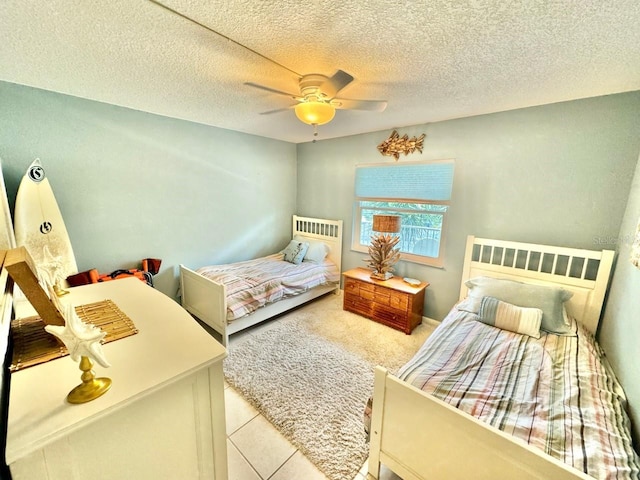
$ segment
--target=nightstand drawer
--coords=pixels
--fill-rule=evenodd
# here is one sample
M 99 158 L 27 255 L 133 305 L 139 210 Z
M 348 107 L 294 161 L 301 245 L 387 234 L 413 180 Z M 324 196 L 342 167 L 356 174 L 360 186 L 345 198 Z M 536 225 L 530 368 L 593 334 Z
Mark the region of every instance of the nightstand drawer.
M 373 301 L 366 299 L 345 291 L 343 303 L 343 309 L 349 311 L 363 315 L 368 317 L 373 314 Z
M 406 325 L 408 319 L 408 315 L 406 311 L 399 310 L 380 303 L 377 299 L 374 301 L 354 295 L 350 293 L 345 293 L 344 297 L 343 306 L 344 310 L 359 314 L 385 324 L 403 329 Z
M 355 295 L 360 295 L 360 290 L 361 284 L 366 285 L 367 284 L 362 284 L 362 282 L 349 278 L 345 278 L 344 286 L 344 290 L 345 294 L 347 293 L 351 293 Z M 371 285 L 371 288 L 373 288 L 373 285 Z
M 383 303 L 395 309 L 398 309 L 403 311 L 407 311 L 410 301 L 410 299 L 408 294 L 384 288 L 386 292 L 386 296 L 388 296 L 388 300 Z
M 371 300 L 375 299 L 375 285 L 370 284 L 347 278 L 345 281 L 344 289 L 345 293 L 350 293 L 357 296 Z
M 396 291 L 392 289 L 357 281 L 350 279 L 346 279 L 345 284 L 345 292 L 373 301 L 378 304 L 386 305 L 396 309 L 405 310 L 408 308 L 410 301 L 409 295 L 405 293 Z
M 409 321 L 407 312 L 376 303 L 373 307 L 374 317 L 373 319 L 382 323 L 392 326 L 399 327 L 400 329 L 404 329 Z

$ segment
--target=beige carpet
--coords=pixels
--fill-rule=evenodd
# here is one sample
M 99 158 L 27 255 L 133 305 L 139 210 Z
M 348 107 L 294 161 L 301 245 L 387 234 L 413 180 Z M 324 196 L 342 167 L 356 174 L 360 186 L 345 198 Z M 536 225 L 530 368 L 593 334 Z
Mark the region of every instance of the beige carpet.
M 433 329 L 431 325 L 420 324 L 410 336 L 365 318 L 342 310 L 342 296 L 330 294 L 271 322 L 268 328 L 232 346 L 224 365 L 226 379 L 252 404 L 293 444 L 331 480 L 352 480 L 368 456 L 368 444 L 364 433 L 362 420 L 365 403 L 373 391 L 373 371 L 376 365 L 382 365 L 394 372 L 411 358 Z

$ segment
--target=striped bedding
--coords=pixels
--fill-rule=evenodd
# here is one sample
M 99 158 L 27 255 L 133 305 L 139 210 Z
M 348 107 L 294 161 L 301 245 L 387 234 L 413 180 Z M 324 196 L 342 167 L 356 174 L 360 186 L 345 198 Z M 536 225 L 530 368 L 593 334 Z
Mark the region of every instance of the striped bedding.
M 602 352 L 590 333 L 574 321 L 575 337 L 543 334 L 539 339 L 507 331 L 481 323 L 475 314 L 461 311 L 454 308 L 417 353 L 398 373 L 398 377 L 452 405 L 538 448 L 597 479 L 640 479 L 640 462 L 632 447 L 629 422 L 619 384 L 602 359 Z
M 340 281 L 339 270 L 335 264 L 328 260 L 321 264 L 313 262 L 303 262 L 299 265 L 284 261 L 282 252 L 247 261 L 230 264 L 209 266 L 198 269 L 197 273 L 217 282 L 225 284 L 227 297 L 227 322 L 231 321 L 249 314 L 266 304 L 275 302 L 289 296 L 297 295 L 318 286 Z

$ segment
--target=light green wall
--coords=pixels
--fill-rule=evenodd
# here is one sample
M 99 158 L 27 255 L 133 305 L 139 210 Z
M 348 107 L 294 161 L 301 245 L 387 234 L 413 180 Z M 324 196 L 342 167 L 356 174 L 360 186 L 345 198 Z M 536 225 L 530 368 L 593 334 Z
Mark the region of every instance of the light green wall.
M 627 394 L 636 439 L 640 439 L 640 380 L 638 340 L 640 336 L 640 271 L 629 263 L 629 243 L 640 217 L 640 91 L 403 128 L 399 132 L 411 136 L 426 133 L 423 152 L 401 157 L 400 161 L 454 158 L 456 162 L 453 197 L 445 247 L 445 269 L 439 269 L 400 261 L 397 274 L 430 281 L 425 303 L 425 315 L 441 321 L 458 297 L 466 235 L 471 234 L 493 238 L 593 249 L 615 249 L 620 251 L 600 331 L 599 338 Z M 346 226 L 342 270 L 364 265 L 366 254 L 350 251 L 353 200 L 354 166 L 361 163 L 394 162 L 379 154 L 375 147 L 391 133 L 386 131 L 298 145 L 298 210 L 300 214 L 343 219 Z
M 631 190 L 620 230 L 616 238 L 616 245 L 618 252 L 618 258 L 600 330 L 599 339 L 619 379 L 623 385 L 629 401 L 629 408 L 633 423 L 636 442 L 636 449 L 640 447 L 640 324 L 639 314 L 640 310 L 640 269 L 635 268 L 629 260 L 631 247 L 640 217 L 640 158 L 636 167 Z M 640 137 L 640 131 L 636 134 Z
M 163 260 L 161 273 L 155 278 L 158 289 L 174 297 L 177 291 L 177 267 L 181 262 L 194 268 L 208 263 L 247 259 L 282 248 L 290 236 L 291 217 L 296 211 L 296 147 L 288 143 L 150 114 L 0 81 L 0 151 L 9 201 L 13 204 L 20 179 L 34 158 L 40 158 L 51 182 L 68 230 L 80 270 L 97 268 L 102 272 L 137 266 L 142 258 L 155 257 Z
M 401 261 L 397 267 L 397 274 L 422 279 L 431 283 L 426 295 L 425 315 L 438 320 L 442 319 L 457 299 L 466 237 L 470 234 L 510 240 L 585 248 L 612 248 L 619 231 L 640 146 L 640 92 L 628 93 L 401 128 L 398 132 L 411 136 L 426 133 L 423 152 L 400 157 L 400 161 L 455 158 L 456 162 L 453 194 L 445 246 L 445 268 L 439 269 Z M 345 224 L 343 270 L 363 265 L 366 254 L 350 251 L 353 201 L 354 168 L 356 164 L 395 161 L 380 154 L 375 147 L 392 132 L 384 131 L 373 133 L 298 145 L 298 210 L 300 214 L 343 219 Z
M 103 272 L 136 265 L 143 257 L 163 258 L 163 268 L 155 283 L 161 291 L 173 296 L 177 288 L 177 264 L 184 263 L 191 266 L 244 259 L 271 252 L 287 243 L 292 213 L 345 220 L 343 270 L 364 264 L 365 254 L 350 251 L 355 164 L 394 161 L 379 154 L 376 147 L 391 131 L 295 145 L 2 82 L 0 82 L 0 152 L 9 200 L 13 203 L 20 178 L 33 159 L 39 156 L 47 170 L 73 243 L 80 270 L 96 267 Z M 629 265 L 627 240 L 640 214 L 640 114 L 640 92 L 629 93 L 403 128 L 401 134 L 427 134 L 424 151 L 400 160 L 456 158 L 456 171 L 444 270 L 400 262 L 398 274 L 429 280 L 425 314 L 440 320 L 457 299 L 465 240 L 467 234 L 586 248 L 620 248 L 620 255 L 599 337 L 633 403 L 640 404 L 637 352 L 640 272 Z M 638 425 L 638 409 L 631 408 Z

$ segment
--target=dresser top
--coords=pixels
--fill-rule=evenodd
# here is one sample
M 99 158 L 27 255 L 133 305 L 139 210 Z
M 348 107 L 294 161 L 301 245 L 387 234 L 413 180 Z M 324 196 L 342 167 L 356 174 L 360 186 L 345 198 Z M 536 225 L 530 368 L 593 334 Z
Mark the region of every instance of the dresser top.
M 61 298 L 61 302 L 81 305 L 110 298 L 133 321 L 139 333 L 104 345 L 103 350 L 111 368 L 94 365 L 96 377 L 109 377 L 114 381 L 111 389 L 98 399 L 79 405 L 72 405 L 65 401 L 67 393 L 81 381 L 78 363 L 71 360 L 68 356 L 12 373 L 9 408 L 6 462 L 10 463 L 87 424 L 150 393 L 223 359 L 227 351 L 195 321 L 178 303 L 135 278 L 129 278 L 70 288 L 70 294 Z
M 359 267 L 343 272 L 343 276 L 350 278 L 376 285 L 377 285 L 412 294 L 416 294 L 429 286 L 429 282 L 421 282 L 420 285 L 413 286 L 404 281 L 402 277 L 395 276 L 387 280 L 379 280 L 371 278 L 372 270 L 363 267 Z

